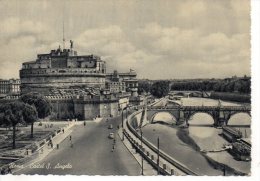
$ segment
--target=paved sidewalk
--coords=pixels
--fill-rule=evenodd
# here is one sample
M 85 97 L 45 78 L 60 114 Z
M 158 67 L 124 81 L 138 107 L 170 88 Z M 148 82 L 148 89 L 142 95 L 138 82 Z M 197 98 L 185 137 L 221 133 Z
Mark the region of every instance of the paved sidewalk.
M 31 165 L 40 161 L 46 157 L 49 153 L 55 149 L 57 149 L 57 144 L 59 144 L 72 133 L 73 130 L 72 129 L 76 123 L 77 124 L 79 123 L 71 122 L 70 122 L 67 127 L 64 127 L 64 134 L 62 131 L 58 134 L 52 139 L 53 146 L 52 148 L 48 145 L 47 141 L 44 146 L 38 150 L 35 154 L 36 154 L 36 158 L 33 159 L 23 164 L 23 168 L 16 168 L 12 169 L 12 173 L 15 173 Z M 33 154 L 32 157 L 34 156 Z

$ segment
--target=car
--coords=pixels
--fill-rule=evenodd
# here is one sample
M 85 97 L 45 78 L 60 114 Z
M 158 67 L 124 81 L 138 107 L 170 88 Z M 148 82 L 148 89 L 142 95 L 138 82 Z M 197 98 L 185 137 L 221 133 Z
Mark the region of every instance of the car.
M 111 123 L 108 127 L 108 129 L 113 129 L 113 125 Z
M 108 138 L 113 139 L 114 139 L 114 133 L 109 133 Z

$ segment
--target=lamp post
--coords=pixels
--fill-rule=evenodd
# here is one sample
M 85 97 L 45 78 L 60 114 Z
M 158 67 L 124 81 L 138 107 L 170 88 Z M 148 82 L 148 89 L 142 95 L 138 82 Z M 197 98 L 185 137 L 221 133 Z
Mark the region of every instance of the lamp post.
M 143 134 L 142 129 L 140 129 L 141 133 L 141 149 L 144 149 L 143 148 Z M 143 156 L 140 157 L 142 157 L 141 164 L 141 175 L 145 175 L 143 173 Z M 142 150 L 142 151 L 143 151 L 144 150 Z
M 127 114 L 127 107 L 126 107 L 122 109 L 122 120 L 121 125 L 122 123 L 122 127 L 123 129 L 123 125 L 124 115 L 124 110 L 126 110 L 126 119 L 128 115 Z
M 128 116 L 128 109 L 127 111 L 128 107 L 124 108 L 126 109 L 126 119 Z
M 127 112 L 127 110 L 127 107 L 126 107 L 122 109 L 122 124 L 121 122 L 122 126 L 122 140 L 124 140 L 124 128 L 123 124 L 124 116 L 124 112 L 125 108 Z M 127 117 L 127 113 L 126 111 L 126 119 Z
M 122 120 L 121 125 L 122 123 L 122 129 L 123 127 L 123 118 L 124 120 L 123 113 L 124 109 L 122 109 Z
M 158 136 L 157 143 L 157 174 L 159 175 L 160 174 L 159 165 L 159 138 Z

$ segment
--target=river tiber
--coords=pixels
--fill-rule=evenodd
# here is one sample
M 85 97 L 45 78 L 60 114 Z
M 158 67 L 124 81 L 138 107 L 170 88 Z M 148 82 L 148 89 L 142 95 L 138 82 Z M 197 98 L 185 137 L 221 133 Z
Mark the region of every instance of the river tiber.
M 251 164 L 254 160 L 251 150 L 252 144 L 251 117 L 252 113 L 251 98 L 250 45 L 249 20 L 250 16 L 249 5 L 246 1 L 238 0 L 244 5 L 238 5 L 232 1 L 214 2 L 189 0 L 185 1 L 150 1 L 144 0 L 128 2 L 109 0 L 103 1 L 67 1 L 59 3 L 48 1 L 43 6 L 40 1 L 32 2 L 33 6 L 19 5 L 19 12 L 9 11 L 0 15 L 4 19 L 0 34 L 5 38 L 0 38 L 0 54 L 5 56 L 0 60 L 0 171 L 2 175 L 12 174 L 17 175 L 110 175 L 153 176 L 160 175 L 176 177 L 177 176 L 251 176 Z

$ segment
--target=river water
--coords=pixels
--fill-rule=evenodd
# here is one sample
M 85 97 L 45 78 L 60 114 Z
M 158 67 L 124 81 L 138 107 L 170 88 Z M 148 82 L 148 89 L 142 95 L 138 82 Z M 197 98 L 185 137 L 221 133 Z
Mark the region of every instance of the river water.
M 160 145 L 161 149 L 200 175 L 223 175 L 223 165 L 220 168 L 218 163 L 216 167 L 215 161 L 224 165 L 229 168 L 246 174 L 250 173 L 250 168 L 251 162 L 236 161 L 228 152 L 208 153 L 206 155 L 200 152 L 200 149 L 207 150 L 216 150 L 221 149 L 223 145 L 228 143 L 220 134 L 223 130 L 212 127 L 213 122 L 213 118 L 209 115 L 205 113 L 196 113 L 189 122 L 190 124 L 190 128 L 184 130 L 176 127 L 171 127 L 158 122 L 175 123 L 175 119 L 170 114 L 165 112 L 156 115 L 154 119 L 155 124 L 148 124 L 143 129 L 144 136 L 150 141 L 156 144 L 157 138 L 160 137 Z M 243 133 L 243 137 L 251 138 L 251 130 L 249 126 L 251 125 L 251 118 L 246 113 L 240 113 L 231 117 L 228 124 L 235 127 Z M 217 106 L 218 102 L 217 100 L 201 98 L 182 98 L 182 104 L 185 105 L 198 106 L 202 105 L 207 106 Z M 222 105 L 238 105 L 235 103 L 225 102 L 221 101 Z M 238 127 L 235 125 L 243 125 L 243 127 Z

